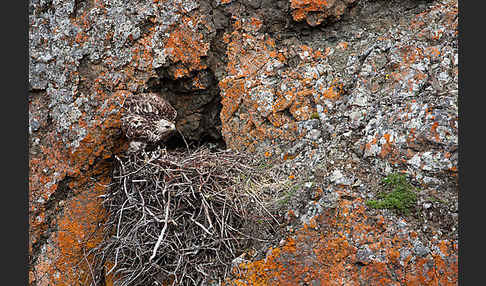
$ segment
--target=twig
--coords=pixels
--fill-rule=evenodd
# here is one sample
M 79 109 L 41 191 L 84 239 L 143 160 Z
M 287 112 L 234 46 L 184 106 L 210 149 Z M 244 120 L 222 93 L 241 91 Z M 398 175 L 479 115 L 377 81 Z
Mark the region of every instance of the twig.
M 149 259 L 151 262 L 156 255 L 156 253 L 164 237 L 168 222 L 169 209 L 170 201 L 170 191 L 168 194 L 168 200 L 166 205 L 164 222 L 164 226 L 158 239 L 156 244 L 154 248 L 151 256 Z
M 273 225 L 277 220 L 266 204 L 271 198 L 263 197 L 264 192 L 256 192 L 252 189 L 277 188 L 278 177 L 271 177 L 279 172 L 267 173 L 248 155 L 227 150 L 211 152 L 206 148 L 199 148 L 195 150 L 178 150 L 169 152 L 164 149 L 148 152 L 133 153 L 125 157 L 117 157 L 113 180 L 103 198 L 103 203 L 109 213 L 105 225 L 106 234 L 103 242 L 98 248 L 95 257 L 98 262 L 97 267 L 102 267 L 106 260 L 115 262 L 107 272 L 117 278 L 117 285 L 151 285 L 155 283 L 172 283 L 176 285 L 192 285 L 204 283 L 207 276 L 221 278 L 226 277 L 230 271 L 231 261 L 253 242 L 269 242 L 262 236 L 272 232 Z M 263 225 L 255 225 L 254 221 L 260 217 L 271 218 Z M 108 235 L 114 230 L 114 236 Z

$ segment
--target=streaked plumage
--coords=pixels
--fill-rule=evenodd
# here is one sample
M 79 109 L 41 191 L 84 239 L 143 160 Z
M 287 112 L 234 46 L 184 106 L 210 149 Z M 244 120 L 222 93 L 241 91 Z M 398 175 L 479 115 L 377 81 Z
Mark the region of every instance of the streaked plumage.
M 147 145 L 166 141 L 176 130 L 175 125 L 175 121 L 177 114 L 176 110 L 164 99 L 154 93 L 145 93 L 132 96 L 127 98 L 124 104 L 124 109 L 121 120 L 122 124 L 122 130 L 131 142 L 130 146 L 133 152 Z

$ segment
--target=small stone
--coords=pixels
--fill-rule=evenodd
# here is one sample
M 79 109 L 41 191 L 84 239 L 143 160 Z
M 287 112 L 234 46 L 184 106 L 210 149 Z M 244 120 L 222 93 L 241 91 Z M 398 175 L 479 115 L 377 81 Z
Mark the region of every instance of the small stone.
M 313 185 L 313 182 L 306 182 L 304 185 L 304 186 L 306 189 L 310 189 Z
M 351 185 L 353 181 L 347 178 L 342 174 L 340 170 L 334 170 L 329 179 L 332 182 L 339 185 Z
M 354 96 L 351 100 L 350 104 L 353 105 L 357 106 L 364 107 L 368 105 L 368 99 L 366 95 L 364 94 L 358 93 L 354 95 Z
M 420 241 L 418 241 L 414 243 L 414 245 L 413 252 L 418 256 L 423 257 L 430 253 L 430 249 L 428 247 L 424 247 Z
M 318 140 L 321 134 L 321 131 L 317 129 L 313 129 L 309 131 L 307 135 L 307 138 L 311 140 L 316 141 Z
M 369 245 L 362 245 L 358 250 L 356 254 L 356 258 L 357 262 L 358 262 L 365 265 L 369 264 L 373 257 L 373 254 L 368 246 Z

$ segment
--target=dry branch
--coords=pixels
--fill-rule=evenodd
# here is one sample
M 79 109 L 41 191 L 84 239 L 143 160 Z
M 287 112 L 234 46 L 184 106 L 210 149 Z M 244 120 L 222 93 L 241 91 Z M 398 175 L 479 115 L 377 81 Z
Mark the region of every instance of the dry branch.
M 97 259 L 97 267 L 101 267 L 108 260 L 113 266 L 105 271 L 114 274 L 116 285 L 199 285 L 213 279 L 217 281 L 225 278 L 232 261 L 255 241 L 269 241 L 275 231 L 278 221 L 265 203 L 271 201 L 252 187 L 267 184 L 271 179 L 265 169 L 253 167 L 257 165 L 252 156 L 228 151 L 211 152 L 207 149 L 202 148 L 192 151 L 168 151 L 164 149 L 148 153 L 143 152 L 117 158 L 113 176 L 114 180 L 103 199 L 108 215 L 105 227 L 106 238 L 95 251 Z M 266 219 L 262 224 L 261 217 Z

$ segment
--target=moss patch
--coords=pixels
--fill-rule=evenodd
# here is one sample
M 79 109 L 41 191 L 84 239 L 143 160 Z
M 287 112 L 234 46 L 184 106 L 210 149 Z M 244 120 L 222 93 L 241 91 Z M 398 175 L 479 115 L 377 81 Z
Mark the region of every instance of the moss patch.
M 417 196 L 414 188 L 407 180 L 406 176 L 402 174 L 394 173 L 390 174 L 382 181 L 388 189 L 392 190 L 388 192 L 382 192 L 378 194 L 378 200 L 370 200 L 366 202 L 366 205 L 371 208 L 380 209 L 390 209 L 395 210 L 402 214 L 409 214 L 412 207 L 414 207 L 417 201 Z

